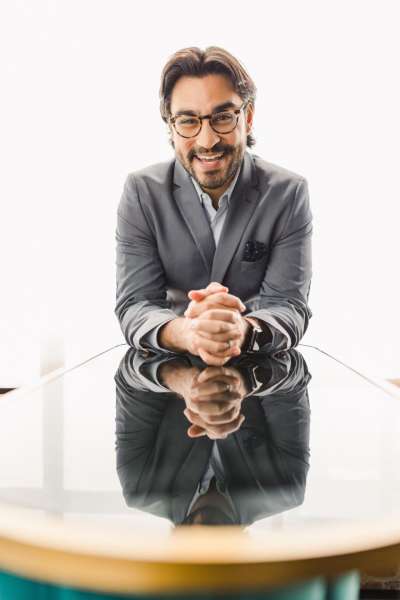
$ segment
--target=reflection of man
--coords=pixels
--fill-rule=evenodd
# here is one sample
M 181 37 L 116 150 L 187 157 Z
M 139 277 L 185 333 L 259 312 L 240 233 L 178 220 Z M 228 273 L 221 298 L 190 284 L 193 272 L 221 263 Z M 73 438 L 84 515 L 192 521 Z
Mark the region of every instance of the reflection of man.
M 306 182 L 303 178 L 247 152 L 245 147 L 254 145 L 252 133 L 256 88 L 251 78 L 238 60 L 221 48 L 211 47 L 205 51 L 195 48 L 182 49 L 170 58 L 162 73 L 160 93 L 162 117 L 167 124 L 176 156 L 173 160 L 153 165 L 131 174 L 127 179 L 118 212 L 117 241 L 117 293 L 116 314 L 127 342 L 136 348 L 190 353 L 199 356 L 209 365 L 222 365 L 242 351 L 257 349 L 273 353 L 296 345 L 306 330 L 311 313 L 307 305 L 311 276 L 311 219 Z
M 294 350 L 283 354 L 280 359 L 269 359 L 264 355 L 240 358 L 227 367 L 207 367 L 195 357 L 188 355 L 168 359 L 159 355 L 153 359 L 143 359 L 132 349 L 125 356 L 116 374 L 117 394 L 116 436 L 117 440 L 117 469 L 127 504 L 170 519 L 175 523 L 230 524 L 248 524 L 258 519 L 290 509 L 303 501 L 308 465 L 309 425 L 309 406 L 306 386 L 310 378 L 303 357 Z M 246 419 L 237 422 L 237 413 Z

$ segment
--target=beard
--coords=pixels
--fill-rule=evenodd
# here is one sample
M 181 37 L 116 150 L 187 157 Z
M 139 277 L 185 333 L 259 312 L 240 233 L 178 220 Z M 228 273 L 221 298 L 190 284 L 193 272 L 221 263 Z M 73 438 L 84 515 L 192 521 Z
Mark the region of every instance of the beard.
M 218 144 L 207 152 L 210 154 L 216 154 L 224 152 L 221 167 L 214 170 L 202 171 L 199 165 L 196 157 L 197 151 L 193 149 L 187 156 L 176 150 L 176 154 L 182 165 L 185 169 L 196 181 L 204 191 L 211 190 L 217 190 L 223 187 L 228 187 L 229 183 L 234 177 L 241 164 L 244 155 L 245 147 L 240 144 L 236 146 L 230 146 Z M 206 154 L 208 153 L 199 151 L 199 154 Z

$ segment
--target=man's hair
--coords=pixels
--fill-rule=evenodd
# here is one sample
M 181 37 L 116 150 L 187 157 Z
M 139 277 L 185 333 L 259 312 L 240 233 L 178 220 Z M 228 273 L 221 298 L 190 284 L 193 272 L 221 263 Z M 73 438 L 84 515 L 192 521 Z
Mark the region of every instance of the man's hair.
M 174 53 L 164 67 L 161 76 L 161 82 L 159 94 L 160 98 L 160 110 L 163 121 L 167 122 L 171 114 L 170 108 L 172 91 L 179 78 L 183 76 L 190 76 L 201 77 L 212 74 L 218 74 L 227 76 L 231 82 L 234 90 L 241 98 L 243 102 L 247 102 L 254 107 L 256 95 L 256 86 L 244 67 L 234 56 L 222 48 L 214 46 L 210 46 L 203 50 L 197 47 L 184 48 Z M 247 147 L 254 146 L 256 140 L 251 132 L 247 136 Z
M 196 524 L 207 525 L 217 525 L 221 526 L 226 525 L 235 525 L 237 523 L 233 515 L 229 516 L 221 509 L 215 506 L 204 506 L 197 509 L 185 517 L 181 525 L 192 525 Z

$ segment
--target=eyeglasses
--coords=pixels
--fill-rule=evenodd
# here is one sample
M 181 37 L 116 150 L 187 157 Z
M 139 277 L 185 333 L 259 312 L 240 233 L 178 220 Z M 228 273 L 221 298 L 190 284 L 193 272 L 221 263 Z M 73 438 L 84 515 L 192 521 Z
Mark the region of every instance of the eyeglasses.
M 211 127 L 216 133 L 225 134 L 232 132 L 237 126 L 241 110 L 244 109 L 248 102 L 246 100 L 239 109 L 229 109 L 211 114 L 202 116 L 183 114 L 170 118 L 170 122 L 181 137 L 188 138 L 194 137 L 198 135 L 202 127 L 203 120 L 208 119 Z

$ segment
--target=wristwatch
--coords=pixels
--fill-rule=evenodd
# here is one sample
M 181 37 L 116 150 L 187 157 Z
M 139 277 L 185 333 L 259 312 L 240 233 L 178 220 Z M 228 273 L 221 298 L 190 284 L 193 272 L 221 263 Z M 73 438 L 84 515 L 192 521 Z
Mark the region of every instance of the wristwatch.
M 244 384 L 246 391 L 245 397 L 253 395 L 255 393 L 262 387 L 263 383 L 257 379 L 256 372 L 259 371 L 259 365 L 252 363 L 253 359 L 246 359 L 249 361 L 249 364 L 235 364 L 235 368 L 239 371 L 242 376 Z
M 259 350 L 260 343 L 260 338 L 263 333 L 263 331 L 256 320 L 252 318 L 248 317 L 243 317 L 250 325 L 246 340 L 242 348 L 242 351 L 247 352 L 251 352 Z

